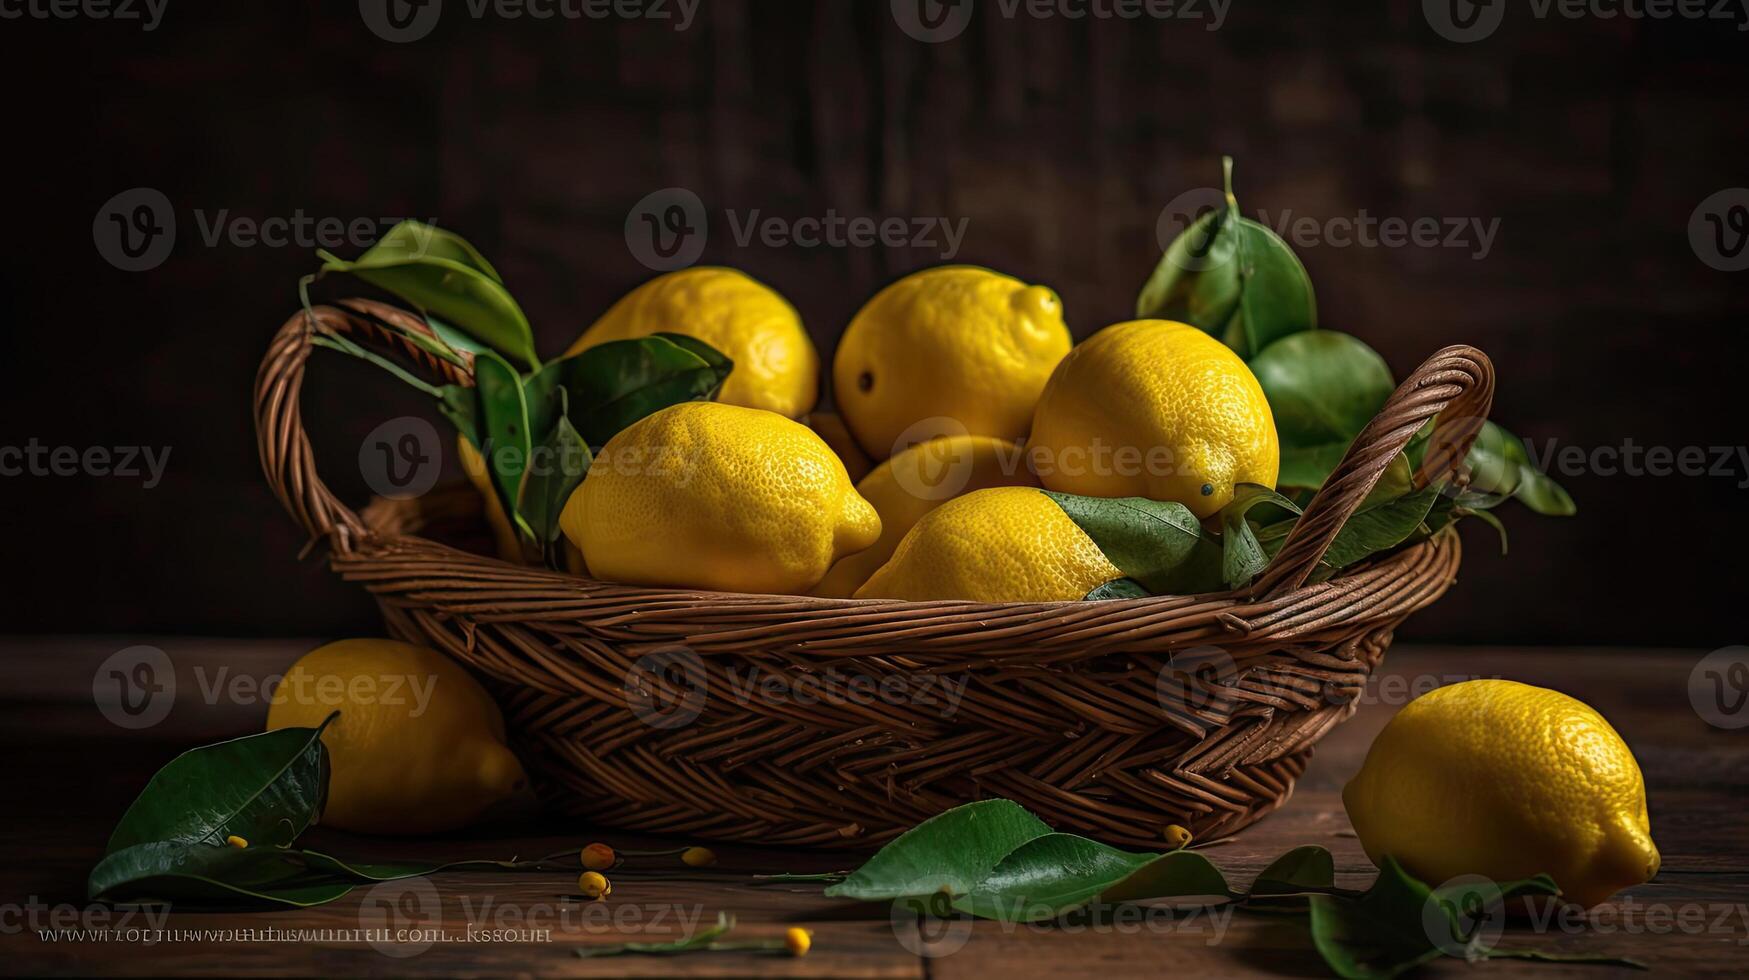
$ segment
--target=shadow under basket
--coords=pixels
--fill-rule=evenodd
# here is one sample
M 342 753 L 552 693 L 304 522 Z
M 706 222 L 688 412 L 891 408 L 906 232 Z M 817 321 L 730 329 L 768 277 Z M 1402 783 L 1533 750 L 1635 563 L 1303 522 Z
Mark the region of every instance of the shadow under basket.
M 406 501 L 377 500 L 359 514 L 339 503 L 318 477 L 298 400 L 315 335 L 340 332 L 411 357 L 445 383 L 472 384 L 467 368 L 432 359 L 383 325 L 424 330 L 421 320 L 385 304 L 354 300 L 293 315 L 277 334 L 256 377 L 255 416 L 262 464 L 273 492 L 314 538 L 326 541 L 333 570 L 373 593 L 392 636 L 445 651 L 478 674 L 501 702 L 514 744 L 548 806 L 599 825 L 704 839 L 867 849 L 952 806 L 992 796 L 1016 800 L 1055 827 L 1119 845 L 1159 848 L 1163 826 L 1178 822 L 1204 840 L 1241 829 L 1286 801 L 1317 740 L 1353 712 L 1398 623 L 1449 588 L 1461 559 L 1450 527 L 1421 542 L 1308 585 L 1330 541 L 1416 431 L 1439 418 L 1418 483 L 1449 472 L 1462 481 L 1462 456 L 1492 401 L 1493 369 L 1481 351 L 1459 345 L 1441 350 L 1412 373 L 1355 441 L 1263 575 L 1248 589 L 1194 596 L 1044 603 L 915 602 L 734 594 L 617 585 L 469 553 L 419 535 L 429 524 L 479 519 L 482 500 L 468 488 L 447 489 Z

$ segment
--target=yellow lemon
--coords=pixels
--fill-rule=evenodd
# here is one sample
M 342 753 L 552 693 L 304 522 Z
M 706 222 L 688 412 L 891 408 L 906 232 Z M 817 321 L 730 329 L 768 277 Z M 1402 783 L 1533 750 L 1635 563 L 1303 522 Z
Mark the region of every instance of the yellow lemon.
M 1026 466 L 1021 445 L 992 437 L 967 435 L 935 439 L 910 447 L 879 465 L 857 484 L 857 491 L 874 506 L 881 518 L 881 535 L 873 546 L 840 559 L 813 593 L 822 597 L 848 598 L 888 559 L 908 532 L 927 513 L 956 496 L 986 488 L 1004 486 L 1036 486 L 1036 480 Z
M 908 445 L 942 433 L 912 431 L 916 423 L 948 418 L 966 433 L 1020 441 L 1027 432 L 1040 390 L 1071 344 L 1060 300 L 1052 290 L 985 269 L 966 266 L 946 266 L 915 273 L 886 287 L 859 310 L 843 334 L 833 361 L 833 384 L 839 409 L 858 442 L 875 459 L 884 459 Z
M 814 587 L 838 558 L 871 545 L 879 536 L 880 520 L 874 508 L 856 492 L 841 461 L 811 429 L 776 413 L 711 402 L 689 402 L 660 410 L 627 427 L 608 441 L 561 516 L 561 529 L 582 552 L 590 574 L 605 581 L 742 592 L 805 593 Z
M 1412 873 L 1435 886 L 1455 876 L 1473 874 L 1504 882 L 1547 872 L 1561 888 L 1565 899 L 1585 907 L 1596 905 L 1621 888 L 1644 882 L 1656 874 L 1661 860 L 1650 836 L 1645 789 L 1637 762 L 1617 732 L 1592 707 L 1559 692 L 1505 680 L 1474 680 L 1436 689 L 1405 706 L 1376 738 L 1361 769 L 1342 793 L 1347 812 L 1366 853 L 1376 864 L 1388 853 Z
M 336 709 L 341 715 L 322 732 L 332 762 L 328 796 L 321 823 L 356 832 L 392 834 L 434 833 L 461 828 L 526 784 L 524 770 L 505 744 L 505 728 L 499 708 L 464 668 L 436 651 L 397 641 L 378 639 L 348 639 L 329 644 L 306 654 L 289 669 L 273 696 L 266 728 L 317 727 Z
M 1057 503 L 1037 488 L 1000 487 L 976 491 L 950 500 L 923 516 L 899 543 L 892 557 L 855 594 L 856 598 L 892 598 L 914 600 L 957 599 L 990 602 L 1080 600 L 1093 589 L 1123 575 Z
M 852 481 L 861 481 L 868 473 L 873 464 L 854 439 L 838 413 L 827 411 L 817 411 L 809 414 L 803 421 L 831 447 L 845 465 L 847 471 Z
M 1279 470 L 1279 443 L 1269 404 L 1257 380 L 1235 352 L 1197 328 L 1170 320 L 1139 320 L 1108 326 L 1078 346 L 1056 369 L 1037 404 L 1028 455 L 1044 486 L 1060 492 L 1097 497 L 1135 496 L 1182 503 L 1200 518 L 1217 512 L 1231 499 L 1235 483 L 1252 483 L 1274 488 Z
M 703 341 L 733 360 L 734 366 L 718 397 L 722 403 L 769 410 L 792 418 L 806 414 L 814 405 L 819 391 L 819 358 L 796 310 L 774 290 L 737 270 L 717 267 L 694 267 L 660 275 L 623 296 L 566 351 L 567 356 L 608 341 L 640 338 L 656 332 L 680 333 Z

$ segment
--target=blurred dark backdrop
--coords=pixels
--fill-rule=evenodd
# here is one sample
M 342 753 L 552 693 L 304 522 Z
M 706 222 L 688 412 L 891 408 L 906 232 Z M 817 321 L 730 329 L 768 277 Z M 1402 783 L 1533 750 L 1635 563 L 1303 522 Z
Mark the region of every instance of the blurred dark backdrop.
M 896 276 L 941 261 L 943 248 L 739 245 L 725 216 L 965 218 L 961 260 L 1056 287 L 1078 338 L 1127 315 L 1157 255 L 1156 220 L 1175 195 L 1218 183 L 1220 153 L 1235 155 L 1244 210 L 1341 221 L 1362 215 L 1498 223 L 1490 248 L 1295 244 L 1316 284 L 1324 325 L 1356 334 L 1384 354 L 1400 377 L 1438 346 L 1463 340 L 1487 350 L 1501 374 L 1496 418 L 1539 446 L 1735 447 L 1745 442 L 1738 384 L 1749 273 L 1715 270 L 1689 241 L 1691 215 L 1714 193 L 1747 184 L 1743 109 L 1749 37 L 1732 22 L 1547 16 L 1514 6 L 1489 38 L 1457 44 L 1432 27 L 1421 3 L 1232 1 L 1216 31 L 1208 0 L 1169 20 L 1006 16 L 1002 0 L 977 0 L 963 33 L 935 44 L 908 36 L 888 3 L 701 0 L 684 31 L 677 0 L 664 4 L 670 19 L 472 16 L 465 0 L 449 0 L 428 37 L 389 44 L 370 29 L 358 3 L 240 4 L 169 0 L 157 25 L 85 18 L 0 20 L 8 107 L 5 351 L 0 357 L 0 445 L 170 447 L 161 485 L 119 477 L 1 477 L 7 631 L 336 634 L 377 628 L 363 593 L 334 581 L 266 490 L 256 460 L 248 392 L 267 338 L 297 306 L 296 278 L 314 269 L 313 244 L 208 243 L 209 228 L 274 218 L 428 218 L 467 234 L 496 264 L 533 320 L 543 352 L 557 352 L 620 294 L 652 274 L 626 246 L 626 217 L 646 194 L 676 186 L 696 192 L 712 222 L 700 261 L 738 266 L 779 289 L 801 310 L 824 354 L 861 301 Z M 1512 554 L 1501 558 L 1486 527 L 1472 527 L 1460 584 L 1403 630 L 1412 639 L 1717 645 L 1742 639 L 1737 602 L 1749 463 L 1736 456 L 1728 476 L 1559 474 L 1581 506 L 1576 519 L 1546 519 L 1508 504 Z M 367 368 L 319 355 L 305 405 L 327 480 L 349 501 L 365 497 L 356 454 L 366 431 L 419 403 Z M 93 220 L 116 194 L 138 187 L 162 191 L 176 216 L 174 249 L 155 269 L 123 272 L 99 254 Z

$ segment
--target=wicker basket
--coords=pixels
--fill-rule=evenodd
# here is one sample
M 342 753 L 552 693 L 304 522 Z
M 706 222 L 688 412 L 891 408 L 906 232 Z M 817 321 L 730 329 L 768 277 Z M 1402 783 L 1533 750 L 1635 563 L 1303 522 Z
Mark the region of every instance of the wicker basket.
M 374 594 L 392 635 L 441 649 L 477 671 L 500 699 L 517 748 L 549 805 L 606 826 L 693 837 L 821 846 L 870 847 L 953 805 L 996 795 L 1019 801 L 1055 826 L 1117 844 L 1158 847 L 1162 825 L 1180 822 L 1201 837 L 1238 830 L 1285 801 L 1319 737 L 1350 715 L 1400 621 L 1448 589 L 1460 561 L 1458 539 L 1449 529 L 1387 557 L 1348 568 L 1328 581 L 1305 585 L 1333 537 L 1395 456 L 1430 417 L 1441 417 L 1422 474 L 1461 473 L 1462 453 L 1491 404 L 1492 366 L 1475 348 L 1446 347 L 1415 370 L 1363 431 L 1267 570 L 1251 588 L 1220 594 L 1084 602 L 995 604 L 831 599 L 621 586 L 482 557 L 416 535 L 433 518 L 480 514 L 480 498 L 449 491 L 350 511 L 320 481 L 298 398 L 315 329 L 340 332 L 409 354 L 446 381 L 469 383 L 467 372 L 409 349 L 381 321 L 422 328 L 419 320 L 382 303 L 351 301 L 291 317 L 276 335 L 256 378 L 255 414 L 261 461 L 273 492 L 315 539 L 327 538 L 333 570 Z

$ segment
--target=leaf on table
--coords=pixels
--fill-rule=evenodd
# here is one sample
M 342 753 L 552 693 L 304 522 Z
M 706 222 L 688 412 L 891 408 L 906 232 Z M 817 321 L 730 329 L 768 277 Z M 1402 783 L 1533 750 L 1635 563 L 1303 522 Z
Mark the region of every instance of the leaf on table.
M 290 844 L 316 819 L 325 803 L 329 761 L 318 728 L 285 728 L 188 750 L 160 769 L 126 811 L 109 839 L 106 855 L 150 842 L 221 843 L 230 835 L 265 844 Z
M 1003 798 L 961 805 L 932 817 L 891 841 L 843 881 L 824 890 L 827 896 L 866 900 L 885 900 L 929 896 L 945 890 L 952 895 L 964 895 L 982 883 L 1003 858 L 1027 842 L 1052 832 L 1049 827 L 1020 805 Z
M 1137 317 L 1170 319 L 1192 324 L 1222 340 L 1247 359 L 1277 339 L 1316 327 L 1316 303 L 1309 275 L 1288 246 L 1269 228 L 1240 214 L 1232 188 L 1232 158 L 1223 158 L 1224 205 L 1203 214 L 1171 242 L 1137 298 Z
M 732 913 L 719 912 L 717 922 L 711 926 L 700 929 L 682 939 L 670 941 L 640 941 L 594 946 L 583 946 L 575 949 L 575 955 L 581 958 L 591 958 L 629 953 L 646 954 L 674 954 L 690 952 L 709 947 L 736 926 L 736 918 Z
M 1221 586 L 1221 545 L 1205 533 L 1199 520 L 1183 504 L 1139 498 L 1094 498 L 1044 491 L 1083 530 L 1118 569 L 1153 595 L 1186 595 L 1218 590 Z
M 330 902 L 348 893 L 355 882 L 312 870 L 300 852 L 265 846 L 241 848 L 214 844 L 160 841 L 129 846 L 109 854 L 92 870 L 86 886 L 91 900 L 118 903 L 165 903 L 211 907 L 263 906 L 272 907 L 306 907 Z
M 1027 842 L 1002 859 L 981 884 L 952 903 L 957 910 L 983 918 L 1027 922 L 1051 919 L 1095 901 L 1105 905 L 1167 897 L 1210 896 L 1229 897 L 1226 879 L 1199 852 L 1179 850 L 1163 854 L 1126 852 L 1074 834 L 1052 833 Z
M 1313 844 L 1294 848 L 1276 859 L 1259 874 L 1249 892 L 1251 898 L 1293 895 L 1307 892 L 1332 890 L 1335 886 L 1333 857 L 1327 849 Z

